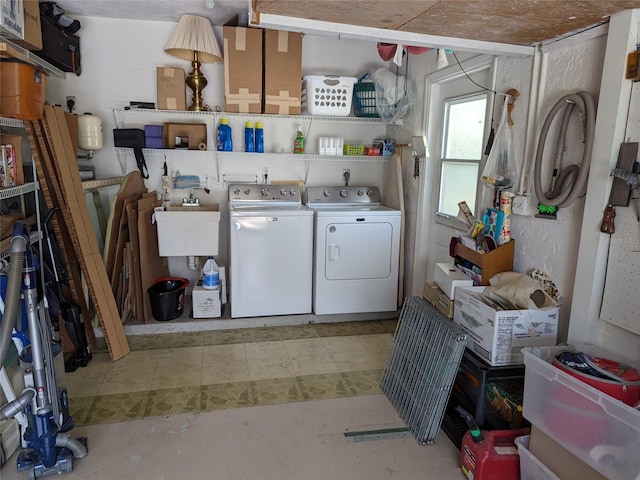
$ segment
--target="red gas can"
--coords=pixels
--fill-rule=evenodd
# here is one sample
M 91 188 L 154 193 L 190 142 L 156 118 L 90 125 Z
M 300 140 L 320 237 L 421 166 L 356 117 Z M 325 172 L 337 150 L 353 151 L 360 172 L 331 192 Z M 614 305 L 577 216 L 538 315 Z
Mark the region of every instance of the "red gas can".
M 462 471 L 469 480 L 520 480 L 520 469 L 519 456 L 514 442 L 517 437 L 530 434 L 530 428 L 516 430 L 506 430 L 482 431 L 483 440 L 478 441 L 473 439 L 470 431 L 465 434 L 462 441 L 460 462 Z

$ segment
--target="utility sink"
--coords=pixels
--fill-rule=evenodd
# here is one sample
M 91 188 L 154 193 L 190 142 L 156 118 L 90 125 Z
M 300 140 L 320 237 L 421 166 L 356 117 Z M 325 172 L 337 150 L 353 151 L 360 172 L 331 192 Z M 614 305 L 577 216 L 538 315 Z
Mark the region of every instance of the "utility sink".
M 159 256 L 206 256 L 218 254 L 220 213 L 218 204 L 170 204 L 155 209 L 155 220 L 157 224 Z

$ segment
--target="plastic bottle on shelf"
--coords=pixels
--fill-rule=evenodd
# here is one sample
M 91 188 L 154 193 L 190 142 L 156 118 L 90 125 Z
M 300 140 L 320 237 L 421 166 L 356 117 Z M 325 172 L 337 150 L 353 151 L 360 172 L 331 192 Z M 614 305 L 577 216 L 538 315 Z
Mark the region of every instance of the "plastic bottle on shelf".
M 293 154 L 305 154 L 305 140 L 302 125 L 298 125 L 297 130 L 296 137 L 294 143 L 294 147 Z
M 262 122 L 256 122 L 255 135 L 255 153 L 264 153 L 264 137 L 263 126 Z
M 249 153 L 255 152 L 255 138 L 253 124 L 250 120 L 245 123 L 244 137 L 245 145 L 245 152 L 251 152 Z
M 203 267 L 202 272 L 202 285 L 204 289 L 213 290 L 218 289 L 220 285 L 219 278 L 219 269 L 215 261 L 213 256 L 209 256 Z
M 233 150 L 232 135 L 231 127 L 229 126 L 227 118 L 220 118 L 220 124 L 217 130 L 217 151 L 227 151 L 231 152 Z

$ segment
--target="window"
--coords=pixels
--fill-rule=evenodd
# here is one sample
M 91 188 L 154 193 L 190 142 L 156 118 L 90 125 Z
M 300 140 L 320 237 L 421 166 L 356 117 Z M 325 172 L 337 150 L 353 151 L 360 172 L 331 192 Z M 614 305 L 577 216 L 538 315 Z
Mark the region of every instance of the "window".
M 440 157 L 441 163 L 440 189 L 437 213 L 455 217 L 458 213 L 458 203 L 464 200 L 472 212 L 475 212 L 476 197 L 480 164 L 482 160 L 485 129 L 485 121 L 488 97 L 486 93 L 481 93 L 445 99 L 443 106 L 443 127 Z

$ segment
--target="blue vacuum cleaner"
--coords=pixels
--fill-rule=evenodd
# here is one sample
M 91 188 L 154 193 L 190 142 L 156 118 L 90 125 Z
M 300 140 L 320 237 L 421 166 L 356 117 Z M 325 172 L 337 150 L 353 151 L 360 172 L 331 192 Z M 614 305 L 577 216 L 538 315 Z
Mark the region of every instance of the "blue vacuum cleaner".
M 28 228 L 24 222 L 17 222 L 11 239 L 9 272 L 2 323 L 0 327 L 0 369 L 6 357 L 18 315 L 21 298 L 21 288 L 28 322 L 28 338 L 24 335 L 17 335 L 14 343 L 17 347 L 24 377 L 24 391 L 10 400 L 6 405 L 0 407 L 0 420 L 22 417 L 27 422 L 20 422 L 23 451 L 19 455 L 17 461 L 17 471 L 29 470 L 30 479 L 72 471 L 73 458 L 84 458 L 88 453 L 86 437 L 73 438 L 66 433 L 75 426 L 69 412 L 67 391 L 57 385 L 56 378 L 64 375 L 64 363 L 62 349 L 59 344 L 52 341 L 52 328 L 45 297 L 39 303 L 37 293 L 37 258 L 31 250 Z

